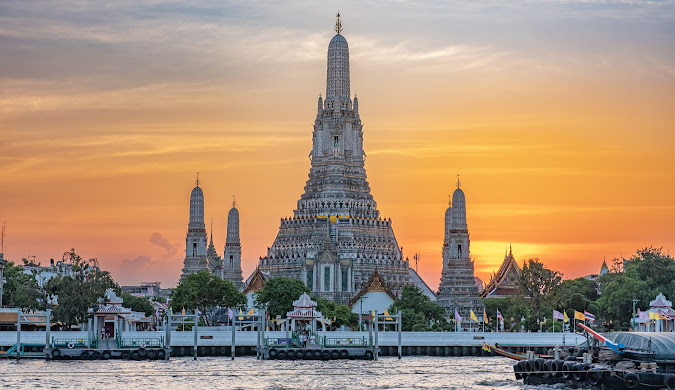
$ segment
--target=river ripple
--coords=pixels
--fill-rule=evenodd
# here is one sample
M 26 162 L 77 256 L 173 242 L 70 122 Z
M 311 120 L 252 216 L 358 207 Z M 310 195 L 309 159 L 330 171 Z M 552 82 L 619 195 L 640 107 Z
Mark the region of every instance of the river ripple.
M 169 361 L 141 361 L 137 362 L 117 360 L 101 361 L 51 361 L 22 359 L 19 363 L 13 360 L 0 360 L 0 388 L 15 389 L 125 389 L 152 390 L 157 389 L 180 390 L 241 389 L 296 389 L 301 390 L 324 389 L 364 389 L 368 388 L 389 389 L 522 389 L 533 388 L 515 380 L 512 369 L 512 360 L 499 357 L 405 357 L 401 360 L 390 357 L 381 357 L 379 361 L 342 360 L 334 361 L 259 361 L 251 357 L 242 357 L 235 360 L 219 357 L 205 357 L 195 361 L 190 358 L 173 358 Z

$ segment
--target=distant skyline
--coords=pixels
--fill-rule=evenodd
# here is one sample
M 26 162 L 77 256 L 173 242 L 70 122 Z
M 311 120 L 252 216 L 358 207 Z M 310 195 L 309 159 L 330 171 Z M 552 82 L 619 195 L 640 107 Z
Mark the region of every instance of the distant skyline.
M 222 254 L 226 233 L 226 216 L 235 194 L 240 215 L 244 278 L 250 274 L 275 238 L 280 218 L 290 217 L 307 179 L 316 99 L 325 91 L 326 53 L 338 10 L 350 49 L 351 91 L 359 97 L 368 179 L 382 217 L 391 218 L 398 242 L 414 267 L 414 253 L 421 253 L 420 275 L 435 290 L 440 279 L 444 213 L 459 173 L 467 203 L 467 216 L 476 274 L 486 282 L 501 263 L 510 242 L 518 263 L 534 256 L 571 278 L 599 272 L 603 258 L 628 257 L 644 246 L 675 248 L 675 48 L 675 1 L 488 1 L 484 2 L 386 1 L 319 3 L 314 2 L 152 1 L 72 1 L 2 1 L 0 7 L 0 221 L 7 223 L 6 258 L 16 260 L 33 255 L 44 264 L 73 247 L 83 258 L 95 257 L 122 285 L 159 280 L 165 288 L 176 285 L 183 263 L 190 194 L 199 171 L 209 236 L 212 217 L 215 248 Z

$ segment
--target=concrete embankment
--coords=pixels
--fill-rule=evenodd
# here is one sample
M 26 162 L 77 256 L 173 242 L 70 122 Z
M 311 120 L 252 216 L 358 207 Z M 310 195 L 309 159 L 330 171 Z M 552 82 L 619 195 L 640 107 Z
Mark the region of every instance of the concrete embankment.
M 423 355 L 430 356 L 486 356 L 492 354 L 481 350 L 482 343 L 496 344 L 505 349 L 515 352 L 523 352 L 530 349 L 538 353 L 544 353 L 550 348 L 556 345 L 575 346 L 586 340 L 582 335 L 554 333 L 462 332 L 402 332 L 402 355 L 407 356 Z M 198 334 L 198 356 L 230 356 L 231 341 L 232 335 L 228 328 L 214 328 L 200 327 Z M 171 335 L 172 356 L 193 356 L 194 335 L 193 331 L 173 331 Z M 255 355 L 255 349 L 257 332 L 237 331 L 236 336 L 236 356 Z M 377 335 L 382 356 L 395 356 L 397 352 L 397 332 L 381 332 Z M 25 331 L 20 334 L 23 344 L 45 344 L 45 331 L 33 332 Z M 51 337 L 61 339 L 86 339 L 89 334 L 85 331 L 51 331 Z M 318 332 L 319 337 L 351 338 L 358 339 L 368 336 L 368 332 Z M 163 338 L 166 334 L 162 331 L 151 331 L 147 332 L 123 332 L 123 338 Z M 5 350 L 16 343 L 16 332 L 0 331 L 0 349 Z M 286 332 L 265 332 L 266 338 L 286 338 Z

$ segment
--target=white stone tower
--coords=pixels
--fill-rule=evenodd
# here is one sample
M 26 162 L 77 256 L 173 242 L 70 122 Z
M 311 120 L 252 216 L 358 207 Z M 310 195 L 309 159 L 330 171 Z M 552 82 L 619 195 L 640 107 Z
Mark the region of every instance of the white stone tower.
M 363 128 L 358 109 L 358 100 L 350 95 L 349 48 L 346 39 L 341 35 L 342 27 L 338 14 L 335 30 L 337 34 L 330 41 L 327 53 L 327 73 L 325 101 L 319 96 L 312 137 L 311 164 L 308 180 L 292 217 L 282 219 L 277 237 L 266 256 L 260 259 L 259 269 L 274 276 L 284 276 L 303 280 L 315 295 L 346 304 L 364 285 L 376 269 L 394 293 L 398 294 L 404 285 L 411 283 L 411 271 L 397 243 L 390 220 L 381 218 L 367 180 L 363 147 Z
M 474 277 L 474 264 L 470 256 L 470 240 L 466 216 L 466 204 L 464 192 L 460 189 L 461 185 L 458 176 L 457 187 L 452 196 L 452 200 L 445 214 L 445 229 L 443 249 L 443 265 L 438 297 L 438 304 L 446 309 L 447 313 L 453 318 L 456 309 L 464 320 L 463 327 L 468 328 L 470 311 L 472 308 L 477 317 L 481 318 L 485 306 L 479 296 Z
M 187 234 L 186 237 L 186 254 L 181 279 L 188 274 L 203 270 L 208 271 L 207 252 L 207 236 L 204 219 L 204 197 L 202 189 L 199 186 L 199 178 L 197 173 L 196 187 L 191 191 L 190 202 L 190 214 Z
M 227 224 L 227 234 L 222 263 L 222 278 L 226 280 L 231 280 L 241 292 L 243 289 L 243 282 L 241 264 L 241 247 L 239 231 L 239 213 L 236 207 L 236 202 L 233 198 L 232 207 L 228 213 Z

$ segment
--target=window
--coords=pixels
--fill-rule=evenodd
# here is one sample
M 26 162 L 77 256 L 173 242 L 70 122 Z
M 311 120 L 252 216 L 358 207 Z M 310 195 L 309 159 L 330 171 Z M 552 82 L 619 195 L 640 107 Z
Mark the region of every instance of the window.
M 193 243 L 193 252 L 192 256 L 195 257 L 197 257 L 197 243 Z
M 462 256 L 462 246 L 460 245 L 458 245 L 458 257 L 461 258 Z
M 230 255 L 230 267 L 234 266 L 233 265 L 233 255 Z
M 347 269 L 343 269 L 342 272 L 342 291 L 348 291 L 348 271 Z
M 306 283 L 310 290 L 313 290 L 313 269 L 308 269 L 307 272 L 307 279 Z
M 330 291 L 330 269 L 329 267 L 325 267 L 324 270 L 324 291 Z

